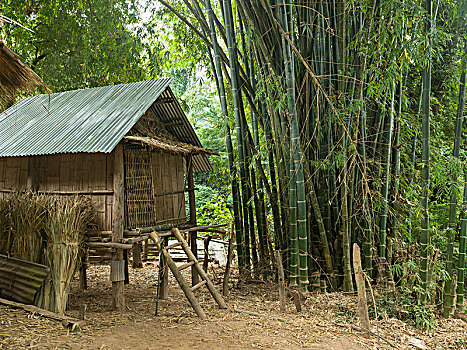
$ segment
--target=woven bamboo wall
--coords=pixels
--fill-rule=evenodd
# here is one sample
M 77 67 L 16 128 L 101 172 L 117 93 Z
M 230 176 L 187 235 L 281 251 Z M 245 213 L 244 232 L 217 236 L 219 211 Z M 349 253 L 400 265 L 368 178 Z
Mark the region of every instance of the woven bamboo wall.
M 63 194 L 74 192 L 113 191 L 113 154 L 94 153 L 94 154 L 79 153 L 77 154 L 61 154 L 41 156 L 0 158 L 0 196 L 5 194 L 7 190 L 19 189 L 23 190 L 28 189 L 28 178 L 30 187 L 38 191 L 49 192 L 59 192 Z M 97 229 L 107 231 L 111 230 L 113 194 L 91 195 L 97 213 L 96 218 Z
M 184 194 L 184 169 L 183 160 L 181 156 L 164 152 L 150 151 L 146 148 L 136 147 L 125 147 L 125 153 L 125 210 L 126 224 L 128 228 L 145 227 L 164 224 L 178 224 L 186 222 L 186 214 Z

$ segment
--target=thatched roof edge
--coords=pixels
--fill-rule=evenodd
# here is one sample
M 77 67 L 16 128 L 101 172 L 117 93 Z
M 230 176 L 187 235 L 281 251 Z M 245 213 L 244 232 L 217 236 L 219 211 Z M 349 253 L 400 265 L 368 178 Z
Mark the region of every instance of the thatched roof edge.
M 49 91 L 40 77 L 11 50 L 6 45 L 3 41 L 0 41 L 0 102 L 8 104 L 14 101 L 16 93 L 21 90 L 29 92 L 33 92 L 35 86 L 40 86 Z
M 210 155 L 214 155 L 219 156 L 220 154 L 215 151 L 177 141 L 169 140 L 158 137 L 127 136 L 123 139 L 131 143 L 140 144 L 156 149 L 162 150 L 170 153 L 182 155 L 184 156 L 189 155 L 201 154 Z

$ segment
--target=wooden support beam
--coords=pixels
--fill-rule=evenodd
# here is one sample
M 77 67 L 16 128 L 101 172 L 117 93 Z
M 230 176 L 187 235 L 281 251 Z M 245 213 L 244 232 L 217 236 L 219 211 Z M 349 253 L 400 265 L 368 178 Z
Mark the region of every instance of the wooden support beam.
M 114 166 L 113 181 L 114 199 L 112 217 L 112 226 L 113 230 L 112 235 L 112 243 L 120 243 L 123 238 L 124 206 L 124 163 L 123 148 L 122 144 L 118 144 L 114 150 Z M 113 308 L 123 312 L 125 311 L 124 280 L 124 273 L 122 279 L 120 271 L 112 271 L 112 269 L 117 269 L 117 266 L 124 266 L 123 255 L 123 249 L 117 248 L 112 254 L 111 274 L 112 288 L 112 304 Z
M 182 122 L 172 122 L 170 123 L 164 123 L 164 127 L 183 127 L 184 125 L 184 123 Z
M 186 157 L 187 171 L 187 185 L 189 189 L 188 193 L 189 195 L 189 210 L 190 218 L 189 220 L 190 224 L 195 226 L 197 225 L 196 212 L 196 208 L 193 172 L 193 159 L 191 155 Z M 193 230 L 190 234 L 190 247 L 193 252 L 195 257 L 197 258 L 197 231 Z M 194 286 L 199 283 L 199 277 L 195 267 L 193 266 L 191 270 L 192 274 L 192 285 Z
M 125 285 L 129 284 L 129 276 L 128 259 L 128 250 L 124 249 L 126 250 L 123 250 L 124 266 L 124 278 L 125 276 L 124 283 Z
M 121 243 L 109 242 L 89 242 L 87 243 L 86 243 L 88 247 L 93 248 L 109 248 L 125 250 L 132 249 L 134 245 L 130 244 Z

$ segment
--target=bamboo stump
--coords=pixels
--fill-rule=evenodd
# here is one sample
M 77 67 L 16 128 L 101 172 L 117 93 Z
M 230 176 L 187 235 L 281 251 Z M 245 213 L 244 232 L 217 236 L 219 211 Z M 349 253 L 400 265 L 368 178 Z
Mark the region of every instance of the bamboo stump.
M 285 312 L 286 310 L 286 298 L 285 283 L 285 279 L 281 255 L 279 250 L 275 250 L 275 256 L 278 268 L 278 277 L 279 291 L 280 307 L 280 311 Z
M 366 296 L 365 279 L 363 273 L 361 262 L 361 258 L 360 249 L 358 245 L 354 242 L 353 249 L 353 263 L 356 283 L 358 296 L 358 310 L 360 322 L 360 327 L 364 330 L 367 337 L 370 335 L 370 325 L 369 318 L 367 301 Z

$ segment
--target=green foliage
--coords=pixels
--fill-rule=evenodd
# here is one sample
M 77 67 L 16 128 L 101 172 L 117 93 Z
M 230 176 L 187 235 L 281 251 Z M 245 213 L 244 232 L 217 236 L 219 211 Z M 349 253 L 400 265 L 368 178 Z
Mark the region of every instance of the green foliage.
M 415 323 L 416 327 L 423 330 L 427 333 L 433 333 L 435 327 L 437 323 L 435 318 L 434 309 L 433 305 L 417 305 L 419 304 L 413 306 L 412 312 L 414 313 Z
M 216 198 L 211 199 L 204 205 L 198 209 L 198 224 L 203 225 L 229 224 L 233 219 L 233 215 L 230 209 L 231 205 L 223 198 L 219 196 L 214 197 Z
M 148 75 L 142 60 L 148 47 L 143 42 L 143 28 L 134 27 L 140 20 L 135 3 L 122 0 L 44 0 L 40 1 L 6 0 L 2 3 L 2 14 L 14 19 L 29 28 L 34 29 L 33 33 L 13 24 L 6 24 L 1 35 L 8 45 L 34 69 L 52 91 L 57 91 L 144 80 Z

